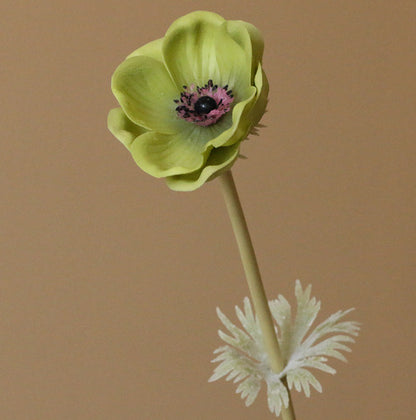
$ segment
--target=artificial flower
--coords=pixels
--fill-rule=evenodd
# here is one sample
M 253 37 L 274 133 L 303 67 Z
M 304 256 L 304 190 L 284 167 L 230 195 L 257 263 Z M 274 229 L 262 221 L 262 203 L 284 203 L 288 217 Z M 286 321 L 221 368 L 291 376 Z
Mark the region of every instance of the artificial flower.
M 229 169 L 239 155 L 240 143 L 258 123 L 265 110 L 268 91 L 268 83 L 262 68 L 263 40 L 258 30 L 251 24 L 241 21 L 227 21 L 216 13 L 197 11 L 177 19 L 169 28 L 164 37 L 149 43 L 130 54 L 116 69 L 112 78 L 112 90 L 121 107 L 110 110 L 108 118 L 108 128 L 128 149 L 139 167 L 154 177 L 164 178 L 171 189 L 185 191 L 194 190 L 223 171 Z
M 220 338 L 227 344 L 213 351 L 218 355 L 212 362 L 220 362 L 209 380 L 214 381 L 226 376 L 226 380 L 234 379 L 235 383 L 240 382 L 236 390 L 245 401 L 246 406 L 251 405 L 257 397 L 262 381 L 266 381 L 269 410 L 279 416 L 283 406 L 287 407 L 289 403 L 288 392 L 281 379 L 286 378 L 289 389 L 303 390 L 306 396 L 310 397 L 310 386 L 322 393 L 322 386 L 309 369 L 317 369 L 332 374 L 336 372 L 327 362 L 329 357 L 346 361 L 342 351 L 349 352 L 350 348 L 345 344 L 354 342 L 353 336 L 357 336 L 360 328 L 357 322 L 340 320 L 352 310 L 338 311 L 319 324 L 308 335 L 308 332 L 320 309 L 320 302 L 310 297 L 311 287 L 309 285 L 304 291 L 298 279 L 294 288 L 297 302 L 297 311 L 293 322 L 290 303 L 280 294 L 276 300 L 269 301 L 269 307 L 277 326 L 276 331 L 282 356 L 286 363 L 282 372 L 276 373 L 271 370 L 263 343 L 259 322 L 253 312 L 249 299 L 244 298 L 244 312 L 236 306 L 236 314 L 244 329 L 237 327 L 217 308 L 218 317 L 232 335 L 219 331 Z

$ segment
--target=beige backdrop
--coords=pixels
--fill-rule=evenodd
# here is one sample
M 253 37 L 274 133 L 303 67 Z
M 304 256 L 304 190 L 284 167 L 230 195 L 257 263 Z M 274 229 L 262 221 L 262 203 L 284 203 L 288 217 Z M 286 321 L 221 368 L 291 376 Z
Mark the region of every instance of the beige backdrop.
M 270 419 L 264 391 L 248 410 L 226 381 L 210 384 L 212 350 L 218 347 L 216 305 L 231 315 L 248 291 L 217 181 L 193 193 L 173 193 L 161 182 L 139 171 L 122 145 L 105 128 L 107 111 L 117 105 L 109 88 L 111 73 L 128 52 L 161 35 L 175 18 L 195 9 L 210 9 L 230 19 L 249 20 L 263 31 L 266 42 L 264 62 L 271 86 L 270 100 L 261 135 L 244 144 L 242 151 L 250 159 L 237 162 L 234 171 L 269 297 L 292 296 L 296 277 L 313 286 L 313 293 L 322 300 L 324 315 L 342 308 L 355 307 L 353 318 L 362 322 L 362 332 L 346 365 L 336 361 L 337 375 L 318 374 L 325 391 L 308 399 L 293 393 L 298 420 L 413 419 L 416 407 L 414 398 L 415 204 L 415 1 L 283 1 L 216 0 L 210 1 L 116 0 L 96 1 L 1 1 L 0 123 L 1 135 L 0 418 L 5 420 Z

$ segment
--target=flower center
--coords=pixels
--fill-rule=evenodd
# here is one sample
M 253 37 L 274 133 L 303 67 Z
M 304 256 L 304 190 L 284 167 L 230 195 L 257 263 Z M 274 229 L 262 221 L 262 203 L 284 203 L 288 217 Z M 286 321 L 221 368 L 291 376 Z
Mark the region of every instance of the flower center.
M 209 96 L 201 96 L 196 102 L 194 106 L 195 111 L 196 113 L 201 115 L 203 114 L 207 114 L 218 107 L 217 103 L 213 97 Z
M 189 87 L 183 86 L 184 90 L 181 94 L 181 98 L 173 101 L 178 105 L 176 109 L 178 117 L 187 121 L 192 122 L 200 126 L 208 126 L 215 123 L 225 114 L 229 111 L 234 100 L 232 90 L 228 90 L 228 85 L 221 87 L 214 85 L 211 79 L 205 86 L 200 87 L 193 84 Z

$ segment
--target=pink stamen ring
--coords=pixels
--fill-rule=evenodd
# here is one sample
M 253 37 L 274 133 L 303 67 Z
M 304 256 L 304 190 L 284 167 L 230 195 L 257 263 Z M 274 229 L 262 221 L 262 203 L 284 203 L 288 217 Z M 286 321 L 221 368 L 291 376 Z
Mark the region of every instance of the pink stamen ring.
M 201 126 L 208 126 L 217 122 L 223 115 L 229 111 L 234 100 L 232 90 L 228 90 L 228 85 L 221 87 L 214 85 L 211 79 L 204 87 L 197 87 L 193 84 L 189 87 L 183 86 L 184 90 L 181 94 L 180 99 L 173 100 L 178 105 L 176 109 L 178 117 Z

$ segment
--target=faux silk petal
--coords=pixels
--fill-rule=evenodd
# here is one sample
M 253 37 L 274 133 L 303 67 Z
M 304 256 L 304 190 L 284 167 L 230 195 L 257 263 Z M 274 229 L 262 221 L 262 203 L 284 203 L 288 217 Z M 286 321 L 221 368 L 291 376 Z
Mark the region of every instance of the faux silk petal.
M 133 122 L 150 130 L 154 130 L 165 133 L 172 133 L 177 131 L 178 121 L 173 100 L 180 95 L 164 65 L 153 58 L 139 55 L 129 58 L 120 64 L 113 75 L 112 80 L 112 90 L 118 101 L 126 114 Z
M 225 24 L 227 25 L 227 30 L 230 35 L 243 49 L 246 53 L 251 63 L 251 80 L 253 83 L 258 66 L 262 59 L 264 48 L 264 41 L 261 33 L 256 27 L 249 23 L 242 21 L 229 21 Z
M 209 12 L 193 12 L 176 20 L 167 31 L 162 48 L 163 54 L 167 67 L 178 86 L 194 84 L 201 86 L 212 79 L 214 83 L 222 86 L 227 85 L 232 89 L 237 102 L 246 99 L 249 94 L 248 89 L 251 83 L 251 63 L 250 58 L 240 44 L 231 37 L 227 30 L 227 22 L 217 14 Z
M 255 77 L 255 84 L 257 89 L 257 93 L 255 103 L 253 107 L 250 111 L 247 117 L 251 122 L 251 125 L 254 127 L 258 124 L 265 112 L 268 100 L 269 86 L 268 81 L 266 75 L 263 70 L 261 64 L 259 64 Z
M 251 126 L 251 121 L 247 117 L 254 103 L 256 95 L 256 90 L 254 87 L 250 87 L 251 94 L 249 98 L 239 103 L 233 108 L 232 115 L 232 123 L 231 127 L 223 132 L 217 137 L 209 141 L 206 146 L 213 146 L 217 148 L 221 146 L 229 146 L 245 138 L 250 130 Z
M 183 175 L 172 176 L 165 178 L 165 180 L 169 188 L 176 191 L 193 191 L 200 187 L 206 182 L 213 179 L 230 168 L 238 156 L 240 143 L 227 147 L 222 147 L 218 149 L 213 149 L 204 167 L 195 172 Z
M 161 62 L 163 62 L 162 48 L 163 38 L 162 38 L 155 40 L 148 43 L 137 49 L 127 56 L 127 58 L 129 58 L 137 56 L 145 56 L 156 59 L 157 60 Z
M 109 111 L 107 123 L 110 131 L 125 147 L 129 149 L 130 144 L 134 141 L 135 138 L 145 133 L 146 129 L 135 124 L 127 117 L 121 108 L 115 108 Z
M 134 141 L 130 146 L 130 151 L 134 159 L 140 168 L 151 175 L 158 178 L 180 174 L 184 174 L 192 172 L 198 169 L 203 165 L 209 154 L 210 149 L 204 151 L 204 145 L 199 142 L 189 133 L 162 134 L 155 132 L 148 132 L 137 138 Z

